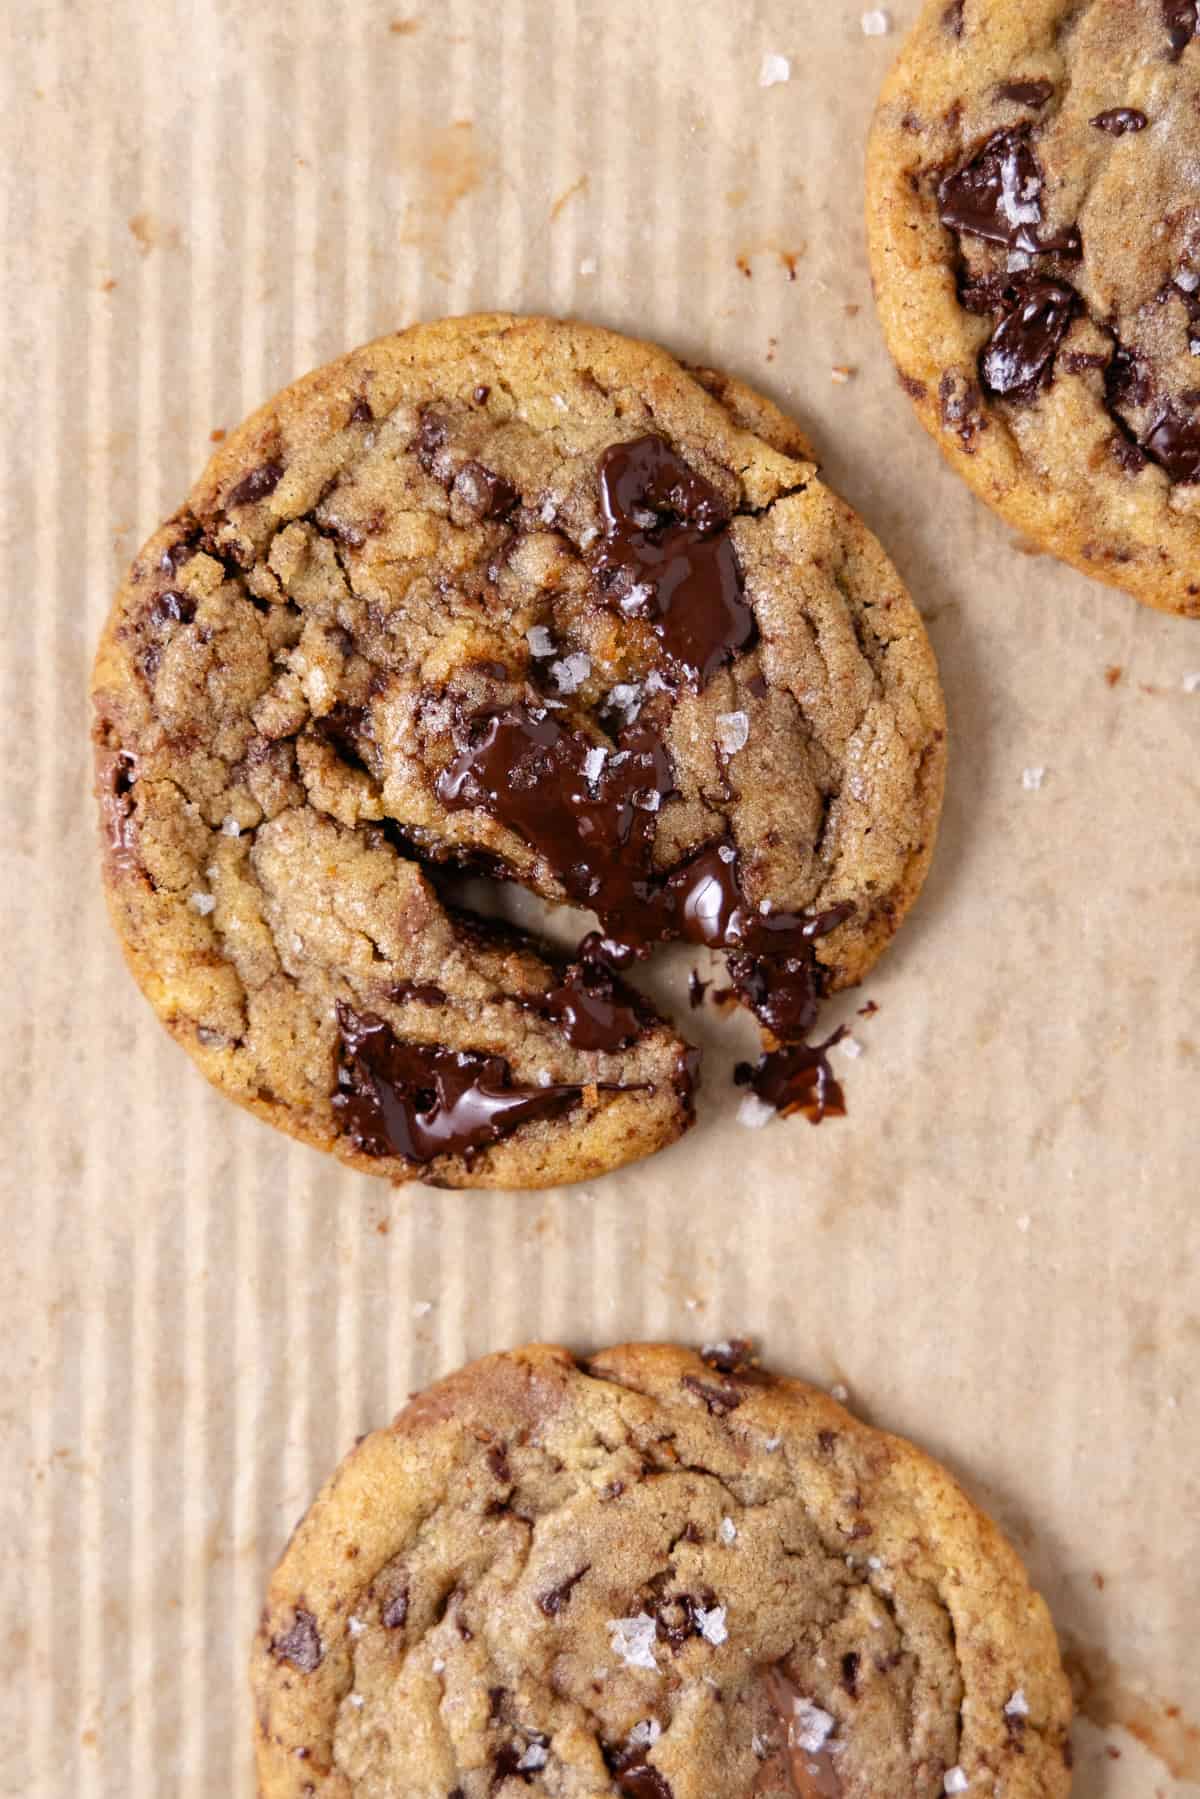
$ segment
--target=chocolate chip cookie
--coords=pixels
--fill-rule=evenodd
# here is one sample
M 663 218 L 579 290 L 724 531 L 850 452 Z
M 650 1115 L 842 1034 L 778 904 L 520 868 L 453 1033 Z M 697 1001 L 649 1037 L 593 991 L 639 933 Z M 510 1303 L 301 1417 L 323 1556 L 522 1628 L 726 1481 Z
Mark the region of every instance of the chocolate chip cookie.
M 972 488 L 1037 544 L 1157 608 L 1200 617 L 1200 207 L 1195 186 L 1200 144 L 1200 9 L 1191 0 L 929 0 L 879 100 L 868 158 L 868 224 L 877 297 L 888 344 L 922 421 Z
M 578 1363 L 563 1349 L 537 1346 L 480 1361 L 415 1399 L 391 1426 L 360 1441 L 299 1525 L 272 1579 L 252 1662 L 261 1799 L 517 1798 L 521 1792 L 657 1799 L 933 1799 L 953 1793 L 1056 1799 L 1070 1790 L 1069 1696 L 1050 1619 L 1013 1551 L 943 1469 L 909 1444 L 863 1425 L 818 1390 L 758 1371 L 735 1343 L 696 1355 L 674 1346 L 628 1346 Z
M 95 664 L 97 766 L 110 908 L 135 975 L 166 1025 L 219 1087 L 272 1122 L 370 1172 L 453 1185 L 526 1187 L 588 1177 L 672 1142 L 692 1121 L 696 1054 L 621 978 L 630 965 L 673 938 L 728 949 L 733 987 L 769 1033 L 767 1055 L 744 1076 L 779 1109 L 836 1110 L 840 1099 L 821 1046 L 808 1043 L 822 992 L 861 979 L 917 894 L 933 846 L 944 774 L 943 711 L 934 663 L 917 614 L 890 564 L 854 514 L 822 486 L 803 436 L 767 402 L 715 373 L 685 370 L 661 350 L 579 324 L 495 316 L 422 325 L 359 350 L 286 390 L 223 445 L 183 508 L 147 543 L 119 594 Z M 521 883 L 547 902 L 589 908 L 598 922 L 570 961 L 463 908 L 462 873 Z

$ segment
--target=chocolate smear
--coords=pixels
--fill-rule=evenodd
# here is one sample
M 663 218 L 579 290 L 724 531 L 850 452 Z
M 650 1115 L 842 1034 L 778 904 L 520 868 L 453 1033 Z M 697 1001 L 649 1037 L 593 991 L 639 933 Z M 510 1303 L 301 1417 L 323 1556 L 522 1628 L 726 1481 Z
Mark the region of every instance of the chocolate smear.
M 339 1036 L 336 1088 L 331 1102 L 341 1129 L 360 1153 L 371 1157 L 396 1156 L 423 1165 L 444 1154 L 472 1155 L 530 1122 L 557 1117 L 578 1103 L 583 1091 L 579 1085 L 524 1086 L 514 1082 L 510 1065 L 500 1056 L 399 1041 L 384 1020 L 338 1002 Z
M 716 488 L 692 470 L 661 437 L 649 435 L 630 443 L 611 446 L 601 460 L 600 485 L 605 537 L 593 557 L 593 568 L 605 597 L 627 616 L 645 619 L 660 640 L 670 665 L 695 688 L 703 688 L 716 671 L 755 643 L 757 633 L 753 612 L 745 597 L 742 574 L 730 534 L 731 508 Z

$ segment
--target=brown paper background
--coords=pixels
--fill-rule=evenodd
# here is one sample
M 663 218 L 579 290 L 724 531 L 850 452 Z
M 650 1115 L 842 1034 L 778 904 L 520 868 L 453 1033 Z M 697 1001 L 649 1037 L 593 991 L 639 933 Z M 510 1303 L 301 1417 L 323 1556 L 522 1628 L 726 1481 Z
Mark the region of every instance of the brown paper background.
M 943 467 L 895 385 L 872 313 L 860 214 L 863 139 L 874 93 L 917 0 L 895 0 L 889 37 L 864 37 L 858 0 L 403 0 L 262 0 L 9 0 L 0 17 L 3 388 L 4 1033 L 3 1572 L 0 1794 L 124 1799 L 251 1794 L 244 1661 L 266 1571 L 314 1489 L 352 1439 L 463 1357 L 540 1334 L 586 1347 L 634 1335 L 695 1340 L 749 1330 L 779 1368 L 849 1385 L 856 1406 L 941 1454 L 1008 1528 L 1092 1672 L 1116 1664 L 1087 1707 L 1142 1731 L 1079 1725 L 1077 1793 L 1088 1799 L 1200 1792 L 1200 1652 L 1197 1197 L 1200 1186 L 1200 701 L 1182 683 L 1200 664 L 1200 627 L 1151 613 L 1020 547 Z M 99 900 L 84 698 L 90 653 L 119 571 L 200 470 L 211 436 L 310 365 L 405 321 L 478 307 L 577 312 L 735 370 L 796 411 L 821 445 L 829 475 L 882 536 L 919 600 L 941 659 L 954 735 L 941 851 L 920 908 L 871 982 L 846 1123 L 741 1130 L 726 1077 L 738 1033 L 717 1026 L 700 1126 L 653 1163 L 566 1193 L 470 1197 L 377 1185 L 279 1137 L 217 1096 L 166 1038 L 125 974 Z M 758 87 L 764 51 L 792 57 L 787 86 Z M 662 976 L 678 1005 L 686 957 Z

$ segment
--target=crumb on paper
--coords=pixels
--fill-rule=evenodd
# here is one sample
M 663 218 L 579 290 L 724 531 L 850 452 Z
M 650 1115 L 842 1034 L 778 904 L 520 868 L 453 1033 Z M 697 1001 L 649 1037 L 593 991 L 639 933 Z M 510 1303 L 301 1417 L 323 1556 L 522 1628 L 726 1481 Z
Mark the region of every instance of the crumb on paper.
M 687 1310 L 692 1311 L 696 1311 L 702 1306 L 703 1302 L 699 1297 L 693 1295 L 689 1295 L 684 1297 L 684 1305 Z
M 589 277 L 597 273 L 597 259 L 593 256 L 585 256 L 579 261 L 578 271 L 581 276 Z
M 868 36 L 883 36 L 889 32 L 891 25 L 890 15 L 884 9 L 872 9 L 863 13 L 861 22 L 863 33 Z
M 1200 671 L 1185 674 L 1182 681 L 1183 691 L 1189 694 L 1200 693 Z
M 831 1715 L 806 1698 L 798 1697 L 793 1701 L 793 1716 L 788 1729 L 789 1743 L 810 1754 L 817 1754 L 824 1748 L 835 1727 L 836 1721 Z
M 1047 770 L 1045 766 L 1028 766 L 1023 770 L 1022 779 L 1023 788 L 1027 791 L 1039 791 L 1043 786 L 1046 778 Z
M 1116 686 L 1121 680 L 1124 672 L 1122 665 L 1109 665 L 1105 671 L 1105 681 L 1110 688 Z
M 768 52 L 763 54 L 759 74 L 759 85 L 764 88 L 788 82 L 790 78 L 790 62 L 788 58 L 778 53 Z
M 427 1316 L 433 1311 L 433 1306 L 432 1302 L 425 1300 L 414 1302 L 413 1309 L 413 1314 L 414 1318 L 422 1318 Z
M 848 1032 L 840 1041 L 839 1046 L 846 1055 L 854 1059 L 861 1057 L 864 1052 L 864 1047 L 861 1042 Z
M 749 733 L 749 716 L 741 710 L 729 713 L 718 714 L 716 718 L 716 728 L 718 745 L 724 754 L 731 755 L 738 753 L 747 744 Z
M 836 384 L 844 384 L 849 382 L 855 372 L 853 368 L 848 365 L 833 365 L 831 372 L 831 379 Z
M 747 1129 L 760 1129 L 772 1122 L 776 1115 L 775 1108 L 751 1092 L 743 1097 L 738 1109 L 737 1116 L 738 1123 Z
M 656 1626 L 654 1618 L 644 1611 L 635 1617 L 608 1620 L 611 1650 L 628 1666 L 657 1671 L 653 1648 L 656 1637 Z
M 1005 1716 L 1025 1718 L 1029 1716 L 1030 1710 L 1026 1696 L 1023 1689 L 1018 1688 L 1013 1693 L 1003 1708 Z
M 729 1636 L 726 1624 L 726 1607 L 717 1606 L 707 1610 L 698 1607 L 696 1615 L 701 1635 L 712 1646 L 721 1646 Z
M 211 894 L 196 892 L 190 896 L 188 904 L 199 916 L 207 916 L 214 911 L 216 902 Z
M 1023 1214 L 1016 1219 L 1017 1229 L 1023 1233 L 1027 1233 L 1031 1230 L 1032 1220 L 1029 1214 Z
M 736 1527 L 731 1517 L 724 1517 L 721 1521 L 719 1528 L 719 1536 L 722 1543 L 726 1546 L 731 1546 L 736 1541 L 738 1534 Z
M 949 1795 L 961 1793 L 968 1790 L 969 1782 L 967 1775 L 961 1766 L 954 1766 L 947 1771 L 944 1777 L 943 1786 L 944 1793 Z

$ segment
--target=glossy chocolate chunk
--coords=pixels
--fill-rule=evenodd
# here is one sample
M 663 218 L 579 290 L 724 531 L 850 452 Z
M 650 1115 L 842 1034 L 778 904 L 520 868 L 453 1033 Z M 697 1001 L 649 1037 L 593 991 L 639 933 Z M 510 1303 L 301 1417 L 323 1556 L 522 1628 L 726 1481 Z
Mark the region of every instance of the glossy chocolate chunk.
M 1056 352 L 1075 312 L 1078 296 L 1067 284 L 1034 278 L 1016 285 L 1012 305 L 997 327 L 981 358 L 980 370 L 985 387 L 994 394 L 1007 396 L 1028 395 L 1051 379 Z
M 730 508 L 719 492 L 689 467 L 662 438 L 652 435 L 606 450 L 600 466 L 601 505 L 605 523 L 605 537 L 593 557 L 593 567 L 606 598 L 628 616 L 645 619 L 661 641 L 669 664 L 693 686 L 702 688 L 718 669 L 755 643 L 756 628 L 733 543 L 729 535 Z
M 1192 483 L 1200 478 L 1200 394 L 1188 392 L 1175 401 L 1167 402 L 1141 441 L 1142 449 L 1177 483 Z
M 784 1115 L 800 1112 L 816 1125 L 828 1117 L 846 1116 L 845 1095 L 828 1060 L 828 1052 L 845 1033 L 840 1030 L 820 1045 L 788 1044 L 764 1054 L 756 1065 L 741 1064 L 735 1074 L 738 1084 L 748 1086 L 758 1097 Z
M 514 1083 L 510 1066 L 502 1057 L 479 1052 L 456 1052 L 439 1046 L 401 1042 L 382 1018 L 358 1013 L 340 1001 L 337 1084 L 332 1103 L 342 1131 L 362 1154 L 373 1157 L 396 1156 L 422 1165 L 443 1154 L 470 1154 L 491 1145 L 524 1124 L 561 1115 L 580 1100 L 582 1089 L 577 1085 L 527 1087 Z
M 1026 80 L 1019 80 L 1002 83 L 996 90 L 997 98 L 1009 100 L 1019 105 L 1041 109 L 1054 93 L 1054 83 L 1044 79 Z
M 1030 142 L 1029 126 L 994 133 L 973 158 L 943 180 L 938 190 L 939 217 L 948 228 L 1017 250 L 1033 253 L 1051 251 L 1072 257 L 1080 254 L 1080 238 L 1074 226 L 1056 236 L 1042 236 L 1043 217 L 1041 199 L 1044 181 Z
M 1123 107 L 1106 110 L 1096 115 L 1090 121 L 1090 125 L 1118 138 L 1130 132 L 1139 132 L 1145 129 L 1149 122 L 1146 114 L 1137 109 Z
M 537 1010 L 558 1022 L 568 1043 L 582 1051 L 614 1053 L 631 1045 L 640 1035 L 642 1026 L 636 1007 L 621 996 L 609 970 L 597 963 L 577 963 L 567 970 L 562 982 L 537 1002 Z

